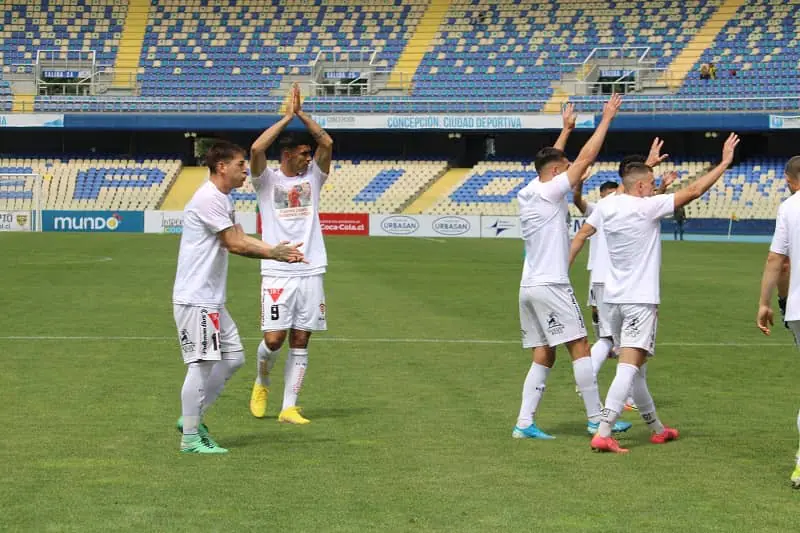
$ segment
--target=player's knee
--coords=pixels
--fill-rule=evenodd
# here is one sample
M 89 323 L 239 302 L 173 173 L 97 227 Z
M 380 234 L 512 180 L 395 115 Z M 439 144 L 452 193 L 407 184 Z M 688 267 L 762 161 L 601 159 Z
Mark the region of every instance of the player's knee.
M 309 342 L 310 336 L 310 332 L 299 330 L 292 330 L 290 340 L 290 347 L 302 349 L 307 348 Z
M 267 348 L 270 352 L 274 352 L 280 350 L 284 342 L 285 338 L 285 332 L 268 332 L 264 334 L 264 342 Z

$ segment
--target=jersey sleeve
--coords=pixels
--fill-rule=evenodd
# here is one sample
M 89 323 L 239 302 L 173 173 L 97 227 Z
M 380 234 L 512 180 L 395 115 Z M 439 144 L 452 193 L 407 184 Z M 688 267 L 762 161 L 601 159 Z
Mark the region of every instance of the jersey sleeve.
M 548 182 L 540 183 L 539 195 L 548 201 L 553 203 L 563 199 L 570 190 L 570 185 L 568 176 L 566 172 L 564 172 L 555 177 L 554 179 Z
M 785 208 L 784 210 L 783 204 L 779 209 L 777 218 L 776 219 L 776 227 L 770 247 L 771 252 L 787 256 L 789 255 L 789 238 L 788 229 L 786 223 Z
M 592 226 L 596 229 L 599 229 L 602 223 L 602 218 L 601 211 L 595 208 L 589 215 L 584 222 Z M 589 211 L 587 208 L 587 214 Z
M 265 185 L 266 185 L 272 176 L 272 170 L 266 166 L 262 173 L 258 176 L 251 176 L 251 182 L 255 190 L 258 191 Z
M 328 179 L 328 174 L 324 173 L 315 161 L 312 160 L 310 167 L 310 174 L 314 177 L 314 181 L 319 183 L 319 185 L 323 185 Z
M 663 194 L 646 198 L 646 214 L 650 219 L 655 220 L 663 218 L 672 215 L 675 209 L 674 199 L 675 195 L 673 194 Z
M 586 209 L 584 214 L 587 218 L 588 217 L 596 210 L 596 203 L 590 202 L 586 202 Z
M 215 234 L 234 226 L 235 222 L 233 212 L 228 209 L 229 200 L 225 196 L 216 195 L 199 204 L 196 212 L 201 221 L 209 230 Z

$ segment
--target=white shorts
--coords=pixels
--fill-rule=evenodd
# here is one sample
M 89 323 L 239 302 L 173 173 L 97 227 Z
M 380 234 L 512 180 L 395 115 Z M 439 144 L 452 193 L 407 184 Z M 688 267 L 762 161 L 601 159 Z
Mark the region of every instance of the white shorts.
M 201 360 L 218 360 L 225 359 L 227 354 L 244 350 L 236 325 L 226 308 L 182 305 L 174 304 L 173 309 L 183 359 L 186 364 Z
M 615 345 L 621 348 L 638 348 L 647 351 L 649 355 L 654 355 L 656 332 L 657 332 L 658 306 L 654 304 L 606 304 L 610 312 L 610 323 Z
M 585 325 L 580 307 L 575 297 L 572 287 L 568 284 L 556 284 L 520 288 L 519 299 L 519 309 L 523 348 L 530 348 L 545 346 L 554 347 L 587 336 Z
M 263 332 L 293 329 L 308 331 L 323 331 L 327 330 L 325 298 L 323 284 L 323 275 L 313 275 L 300 277 L 284 277 L 262 276 L 262 283 L 261 328 Z
M 609 304 L 604 302 L 604 283 L 592 283 L 590 286 L 590 292 L 589 305 L 597 309 L 598 326 L 596 333 L 598 337 L 605 338 L 612 337 L 612 333 L 610 319 L 610 313 Z

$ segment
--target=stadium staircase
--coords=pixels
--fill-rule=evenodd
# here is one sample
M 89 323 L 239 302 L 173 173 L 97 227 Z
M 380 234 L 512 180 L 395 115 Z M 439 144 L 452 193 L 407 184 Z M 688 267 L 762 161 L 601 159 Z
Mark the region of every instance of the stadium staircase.
M 159 209 L 167 211 L 182 211 L 195 192 L 208 177 L 208 169 L 205 167 L 198 167 L 184 166 L 181 170 L 178 176 L 168 191 Z
M 130 0 L 115 62 L 115 75 L 112 87 L 123 89 L 132 88 L 136 78 L 150 11 L 150 0 Z
M 450 7 L 450 0 L 431 0 L 413 35 L 407 42 L 393 70 L 387 85 L 388 89 L 403 89 L 404 82 L 409 83 L 416 72 L 439 29 Z
M 720 31 L 735 17 L 740 7 L 745 4 L 747 0 L 725 0 L 719 8 L 698 31 L 683 50 L 676 56 L 665 72 L 660 81 L 667 84 L 672 89 L 676 89 L 682 86 L 686 78 L 705 51 L 712 46 Z
M 440 198 L 444 197 L 473 170 L 470 168 L 451 168 L 446 172 L 420 195 L 417 199 L 407 206 L 403 212 L 409 214 L 419 214 L 424 212 L 429 208 L 438 202 Z
M 29 94 L 15 93 L 13 97 L 13 103 L 12 112 L 14 113 L 33 112 L 34 110 L 35 94 Z

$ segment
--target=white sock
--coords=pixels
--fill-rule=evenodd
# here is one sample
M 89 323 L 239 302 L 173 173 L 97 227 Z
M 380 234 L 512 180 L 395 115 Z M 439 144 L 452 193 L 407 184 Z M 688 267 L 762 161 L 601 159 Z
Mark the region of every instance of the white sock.
M 634 365 L 623 363 L 618 363 L 615 377 L 608 391 L 605 405 L 597 435 L 604 437 L 609 437 L 612 433 L 612 428 L 615 423 L 617 418 L 624 408 L 624 403 L 635 377 L 639 374 L 639 369 Z
M 797 465 L 800 466 L 800 446 L 799 444 L 797 455 Z M 799 410 L 798 415 L 797 422 L 798 432 L 800 432 L 800 412 Z
M 521 406 L 517 422 L 517 427 L 524 429 L 532 425 L 535 413 L 537 409 L 546 387 L 546 381 L 551 369 L 547 367 L 534 362 L 530 367 L 523 386 Z
M 653 399 L 649 391 L 646 381 L 646 364 L 641 367 L 640 373 L 634 379 L 632 388 L 634 400 L 639 409 L 640 415 L 653 433 L 660 434 L 665 430 L 657 415 Z
M 590 357 L 583 357 L 573 361 L 573 369 L 575 381 L 585 405 L 587 417 L 590 422 L 599 422 L 601 414 L 602 408 L 596 377 Z
M 291 348 L 288 355 L 284 375 L 284 396 L 282 410 L 296 405 L 297 398 L 301 390 L 306 372 L 308 361 L 308 349 Z
M 256 383 L 267 387 L 271 385 L 270 373 L 276 362 L 280 353 L 280 349 L 274 351 L 270 351 L 263 340 L 262 340 L 258 347 L 257 354 L 257 370 Z
M 598 338 L 591 348 L 591 362 L 595 376 L 598 374 L 603 364 L 608 357 L 613 346 L 612 340 L 607 338 Z
M 245 356 L 243 351 L 239 351 L 226 354 L 227 358 L 216 362 L 213 367 L 207 381 L 205 400 L 203 406 L 203 413 L 205 413 L 220 395 L 226 383 L 233 375 L 245 362 Z
M 197 435 L 206 392 L 208 378 L 215 363 L 214 361 L 196 361 L 188 364 L 185 380 L 182 388 L 181 396 L 183 423 L 183 435 Z

